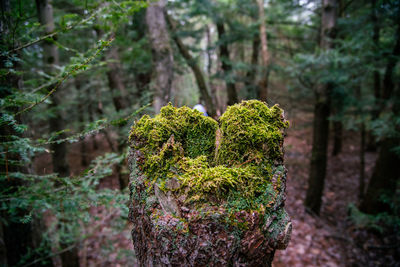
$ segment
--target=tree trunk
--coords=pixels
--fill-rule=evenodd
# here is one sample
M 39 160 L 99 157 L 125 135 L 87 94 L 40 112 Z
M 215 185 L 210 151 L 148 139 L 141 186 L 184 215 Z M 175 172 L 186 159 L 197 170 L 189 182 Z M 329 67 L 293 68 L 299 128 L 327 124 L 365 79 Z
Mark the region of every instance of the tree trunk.
M 363 200 L 360 206 L 360 210 L 370 214 L 374 214 L 386 211 L 390 211 L 390 205 L 386 202 L 382 201 L 382 197 L 388 198 L 390 203 L 396 191 L 398 181 L 400 174 L 400 168 L 397 167 L 400 165 L 400 156 L 393 149 L 400 145 L 400 138 L 397 136 L 389 136 L 383 139 L 379 153 L 372 176 L 368 185 L 367 191 Z M 393 96 L 393 105 L 392 109 L 393 113 L 393 120 L 400 115 L 400 83 L 396 91 L 393 79 L 393 75 L 394 69 L 397 63 L 397 58 L 400 53 L 400 17 L 397 17 L 397 22 L 396 42 L 391 56 L 389 56 L 384 77 L 382 97 L 382 100 L 387 101 Z M 383 103 L 390 107 L 388 103 Z M 399 131 L 398 126 L 395 130 Z M 398 11 L 400 16 L 400 8 Z M 385 108 L 383 105 L 381 109 Z
M 376 164 L 364 198 L 360 206 L 360 210 L 366 213 L 373 214 L 390 210 L 389 203 L 382 201 L 382 197 L 385 197 L 391 203 L 391 198 L 395 193 L 397 186 L 397 181 L 400 175 L 400 158 L 398 154 L 393 151 L 393 148 L 400 145 L 399 138 L 387 138 L 382 143 Z
M 130 137 L 131 147 L 129 158 L 132 177 L 131 187 L 129 219 L 133 222 L 132 237 L 136 257 L 140 266 L 271 266 L 276 249 L 286 249 L 292 232 L 290 219 L 284 208 L 286 172 L 283 162 L 283 131 L 287 124 L 284 119 L 282 110 L 275 106 L 270 109 L 260 101 L 253 100 L 232 106 L 221 117 L 221 128 L 218 130 L 218 123 L 203 116 L 198 117 L 193 111 L 181 108 L 168 107 L 168 111 L 159 115 L 153 119 L 144 117 L 137 124 L 133 125 Z M 210 150 L 202 150 L 202 158 L 210 157 L 210 167 L 217 163 L 233 172 L 247 163 L 256 169 L 273 168 L 270 174 L 257 177 L 263 186 L 250 186 L 259 196 L 244 196 L 241 186 L 255 180 L 255 175 L 248 175 L 241 185 L 234 186 L 222 185 L 214 180 L 223 181 L 223 175 L 216 173 L 214 178 L 206 179 L 201 175 L 207 172 L 208 164 L 196 163 L 197 171 L 191 173 L 181 168 L 186 160 L 196 160 L 201 157 L 191 158 L 190 152 L 198 143 L 199 137 L 205 143 L 215 146 L 217 131 L 222 134 L 219 145 L 220 149 L 216 152 L 214 147 Z M 267 125 L 276 130 L 282 137 L 274 148 L 274 155 L 268 154 L 267 137 L 256 144 L 250 145 L 247 134 L 237 137 L 236 132 L 246 132 L 251 127 L 252 131 L 265 131 Z M 232 150 L 232 154 L 246 154 L 263 155 L 263 162 L 252 163 L 242 157 L 237 157 L 237 161 L 223 157 L 223 148 Z M 152 133 L 159 131 L 169 131 L 171 125 L 178 125 L 168 139 L 151 148 Z M 160 158 L 158 162 L 161 173 L 154 173 L 148 162 L 155 156 Z M 185 185 L 181 178 L 185 175 L 189 175 L 188 179 L 203 184 L 195 185 Z M 231 133 L 227 129 L 227 121 L 246 128 L 235 128 Z M 201 196 L 193 197 L 193 188 L 199 192 L 206 188 L 207 193 Z M 234 143 L 247 143 L 243 151 L 238 151 Z M 184 133 L 196 129 L 198 136 Z M 143 135 L 143 125 L 150 125 Z M 157 125 L 148 120 L 159 120 Z M 221 188 L 225 193 L 221 194 L 217 193 Z M 190 122 L 185 127 L 183 121 Z M 253 210 L 254 205 L 261 208 Z M 236 108 L 240 110 L 229 113 Z M 161 170 L 166 165 L 165 172 Z M 230 208 L 228 203 L 234 204 Z M 240 108 L 246 106 L 245 110 Z
M 166 105 L 170 101 L 171 95 L 171 89 L 173 77 L 173 55 L 170 43 L 164 12 L 166 0 L 158 0 L 158 1 L 150 3 L 146 11 L 146 21 L 148 30 L 148 34 L 153 56 L 153 70 L 154 70 L 152 82 L 154 95 L 153 100 L 153 106 L 156 114 L 158 113 L 162 106 Z
M 54 143 L 50 145 L 52 152 L 53 171 L 64 177 L 69 176 L 69 168 L 66 155 L 67 153 L 66 142 L 59 143 L 61 144 Z M 49 34 L 55 30 L 52 2 L 51 0 L 36 0 L 39 20 L 42 26 L 44 26 L 44 34 Z M 51 95 L 51 101 L 50 108 L 54 111 L 54 115 L 49 119 L 50 131 L 52 134 L 63 130 L 66 124 L 63 118 L 59 107 L 62 102 L 59 89 Z M 49 40 L 45 40 L 42 44 L 43 50 L 43 60 L 46 72 L 51 75 L 56 71 L 55 66 L 59 65 L 59 53 L 56 45 Z M 65 134 L 61 134 L 58 138 L 65 138 Z M 49 90 L 53 89 L 50 85 Z
M 210 94 L 216 110 L 216 114 L 217 118 L 221 113 L 221 110 L 219 101 L 217 93 L 217 86 L 213 83 L 212 74 L 213 59 L 212 58 L 213 51 L 211 51 L 212 43 L 211 34 L 211 30 L 209 26 L 206 26 L 206 30 L 207 48 L 207 56 L 208 60 L 207 65 L 207 73 L 209 81 Z
M 310 211 L 318 215 L 320 211 L 323 190 L 326 172 L 329 129 L 329 123 L 328 119 L 330 112 L 330 106 L 329 99 L 317 99 L 314 108 L 313 142 L 311 157 L 310 174 L 309 172 L 308 186 L 305 203 L 306 208 Z M 329 90 L 327 87 L 325 90 Z
M 265 22 L 264 7 L 264 0 L 257 0 L 258 11 L 260 27 L 259 28 L 261 44 L 262 66 L 261 79 L 259 83 L 259 99 L 262 101 L 267 102 L 268 94 L 268 86 L 269 70 L 268 72 L 269 57 L 267 39 Z
M 252 43 L 252 50 L 251 65 L 247 73 L 246 72 L 245 83 L 245 87 L 247 91 L 247 98 L 250 99 L 256 99 L 259 95 L 260 90 L 256 82 L 256 78 L 258 61 L 260 42 L 260 37 L 258 34 L 254 34 L 253 40 Z
M 186 61 L 186 62 L 192 70 L 194 74 L 198 87 L 200 92 L 201 98 L 204 102 L 208 113 L 211 117 L 216 118 L 216 111 L 215 106 L 210 96 L 204 76 L 201 70 L 196 63 L 195 59 L 191 55 L 189 51 L 177 35 L 176 32 L 176 28 L 175 23 L 169 15 L 165 12 L 165 16 L 170 27 L 172 31 L 172 37 L 176 44 L 181 54 Z
M 59 176 L 66 177 L 70 175 L 66 154 L 67 154 L 66 142 L 62 142 L 60 143 L 53 143 L 49 146 L 53 152 L 52 155 L 53 171 L 59 175 Z M 45 34 L 49 34 L 55 30 L 55 26 L 54 22 L 52 0 L 36 0 L 39 21 L 43 27 L 44 25 Z M 63 130 L 66 124 L 59 109 L 60 102 L 62 103 L 59 89 L 52 94 L 50 107 L 54 110 L 55 114 L 49 119 L 50 131 L 52 134 Z M 49 40 L 45 40 L 43 43 L 43 58 L 46 72 L 53 75 L 55 71 L 55 66 L 59 65 L 59 55 L 57 46 Z M 60 254 L 63 267 L 75 266 L 79 266 L 79 260 L 77 248 L 75 247 Z M 60 243 L 61 249 L 64 249 L 71 244 Z M 64 134 L 60 134 L 59 138 L 65 138 Z
M 118 49 L 116 46 L 112 46 L 107 52 L 106 56 L 108 69 L 107 74 L 108 81 L 112 96 L 113 103 L 116 110 L 118 112 L 124 109 L 129 105 L 126 101 L 126 98 L 128 94 L 126 91 L 125 85 L 122 78 L 123 75 L 118 53 Z
M 333 124 L 333 136 L 334 134 L 333 142 L 333 146 L 332 155 L 335 156 L 339 154 L 342 150 L 342 146 L 343 130 L 343 126 L 341 121 L 334 121 Z M 339 108 L 341 108 L 340 106 Z
M 322 85 L 317 89 L 316 96 L 316 101 L 314 109 L 313 143 L 312 150 L 310 170 L 307 190 L 305 204 L 307 210 L 319 215 L 326 172 L 328 140 L 329 134 L 329 123 L 328 119 L 330 114 L 331 94 L 333 85 L 330 81 L 326 84 Z M 335 36 L 335 31 L 337 16 L 337 4 L 336 0 L 323 0 L 321 24 L 321 37 L 320 46 L 322 50 L 329 50 L 334 46 L 332 41 Z
M 224 71 L 226 87 L 227 91 L 228 99 L 228 105 L 232 105 L 238 102 L 238 98 L 234 81 L 233 76 L 232 68 L 230 60 L 230 55 L 228 47 L 228 46 L 225 39 L 224 41 L 225 35 L 225 27 L 223 22 L 219 17 L 216 22 L 218 36 L 220 43 L 219 52 L 220 50 L 220 58 L 223 71 Z

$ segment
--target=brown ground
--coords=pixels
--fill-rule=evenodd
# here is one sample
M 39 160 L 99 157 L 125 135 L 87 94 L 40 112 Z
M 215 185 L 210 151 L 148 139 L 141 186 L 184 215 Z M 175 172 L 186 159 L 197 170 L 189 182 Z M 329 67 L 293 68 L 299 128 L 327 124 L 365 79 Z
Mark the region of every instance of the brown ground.
M 400 254 L 398 246 L 387 246 L 383 239 L 369 233 L 362 229 L 357 229 L 349 220 L 347 215 L 349 202 L 357 204 L 359 161 L 358 155 L 359 151 L 358 140 L 355 133 L 346 133 L 342 153 L 335 157 L 330 156 L 329 161 L 322 208 L 320 217 L 313 216 L 305 212 L 303 204 L 306 192 L 311 144 L 311 117 L 301 116 L 290 119 L 291 125 L 285 140 L 285 148 L 286 152 L 285 161 L 288 171 L 286 208 L 292 219 L 293 229 L 292 238 L 287 249 L 283 251 L 277 251 L 273 265 L 274 267 L 289 266 L 399 266 L 394 259 L 395 253 Z M 80 244 L 81 266 L 136 266 L 130 234 L 131 227 L 127 222 L 125 228 L 118 232 L 112 227 L 113 221 L 119 216 L 111 210 L 106 210 L 103 206 L 92 210 L 93 214 L 102 218 L 85 231 L 92 231 L 93 235 Z M 99 134 L 96 138 L 99 147 L 95 150 L 91 139 L 86 139 L 88 159 L 92 158 L 111 149 Z M 84 169 L 80 163 L 79 144 L 75 144 L 70 148 L 69 162 L 72 167 L 72 171 L 75 175 Z M 366 153 L 366 174 L 368 178 L 371 173 L 376 157 L 376 153 Z M 118 179 L 113 176 L 104 179 L 101 186 L 118 189 Z M 51 158 L 47 155 L 41 157 L 36 166 L 38 171 L 45 169 L 48 164 L 39 162 L 48 162 Z M 44 157 L 48 159 L 43 161 Z

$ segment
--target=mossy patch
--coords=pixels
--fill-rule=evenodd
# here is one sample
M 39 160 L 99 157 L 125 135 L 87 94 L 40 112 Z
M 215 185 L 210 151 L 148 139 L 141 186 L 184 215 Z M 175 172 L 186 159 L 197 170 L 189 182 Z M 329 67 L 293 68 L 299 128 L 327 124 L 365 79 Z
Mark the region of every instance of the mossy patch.
M 282 162 L 283 156 L 282 148 L 283 138 L 283 130 L 289 126 L 288 122 L 284 120 L 283 114 L 283 110 L 276 105 L 270 108 L 262 102 L 255 100 L 250 100 L 228 107 L 226 111 L 220 118 L 220 127 L 222 134 L 220 146 L 218 150 L 217 163 L 229 166 L 240 164 L 249 164 L 263 167 L 275 162 Z
M 188 107 L 176 108 L 171 105 L 162 108 L 160 114 L 152 118 L 145 115 L 132 127 L 130 138 L 131 146 L 135 151 L 139 151 L 143 160 L 138 163 L 138 167 L 147 176 L 150 191 L 154 182 L 162 190 L 173 192 L 177 197 L 183 196 L 186 203 L 222 205 L 233 212 L 240 210 L 258 210 L 263 214 L 272 206 L 280 190 L 280 176 L 275 174 L 282 167 L 283 155 L 282 146 L 284 129 L 288 127 L 288 122 L 284 120 L 282 110 L 276 105 L 270 108 L 263 102 L 252 100 L 228 107 L 227 111 L 220 118 L 220 128 L 216 121 Z M 179 181 L 180 187 L 171 189 L 165 186 L 165 182 L 172 179 Z M 221 133 L 220 141 L 216 142 L 216 133 L 218 129 Z M 217 150 L 216 143 L 220 143 Z

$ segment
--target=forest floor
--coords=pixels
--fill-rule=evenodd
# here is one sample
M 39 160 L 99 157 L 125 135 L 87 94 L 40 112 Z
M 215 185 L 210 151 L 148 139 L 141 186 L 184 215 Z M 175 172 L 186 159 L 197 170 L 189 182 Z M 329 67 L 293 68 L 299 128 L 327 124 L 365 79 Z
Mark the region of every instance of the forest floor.
M 351 202 L 356 206 L 359 186 L 359 142 L 355 135 L 347 133 L 344 137 L 343 151 L 337 156 L 329 156 L 323 201 L 320 217 L 306 213 L 303 204 L 307 187 L 307 183 L 312 134 L 311 129 L 312 116 L 305 116 L 290 118 L 291 126 L 285 139 L 285 164 L 288 170 L 286 209 L 292 219 L 293 230 L 291 240 L 286 250 L 276 252 L 273 266 L 277 267 L 288 266 L 292 267 L 301 266 L 400 266 L 396 262 L 394 254 L 400 255 L 398 249 L 387 246 L 390 241 L 362 229 L 355 227 L 348 215 L 348 209 Z M 100 218 L 102 226 L 98 227 L 95 233 L 80 245 L 81 267 L 92 266 L 136 266 L 130 234 L 131 225 L 127 223 L 122 231 L 114 233 L 111 226 L 118 214 L 112 214 L 104 208 L 98 207 L 91 212 Z M 87 154 L 89 159 L 110 149 L 102 136 L 96 136 L 98 148 L 93 149 L 93 140 L 87 140 Z M 72 172 L 76 174 L 83 169 L 80 164 L 79 143 L 71 146 L 69 159 Z M 366 170 L 366 177 L 370 177 L 376 157 L 376 153 L 367 153 L 365 161 Z M 118 188 L 118 180 L 115 175 L 104 179 L 102 187 Z

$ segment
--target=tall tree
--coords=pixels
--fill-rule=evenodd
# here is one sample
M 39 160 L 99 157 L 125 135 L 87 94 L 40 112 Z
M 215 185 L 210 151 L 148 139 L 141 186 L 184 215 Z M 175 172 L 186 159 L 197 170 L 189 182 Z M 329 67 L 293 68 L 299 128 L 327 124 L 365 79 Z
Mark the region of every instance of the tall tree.
M 148 34 L 152 50 L 153 60 L 153 76 L 152 84 L 154 93 L 153 100 L 153 106 L 156 113 L 171 99 L 171 91 L 173 76 L 173 55 L 170 43 L 164 11 L 166 3 L 166 0 L 158 0 L 158 1 L 150 3 L 146 11 L 146 22 L 148 30 Z
M 219 51 L 222 68 L 224 72 L 225 76 L 226 86 L 228 98 L 227 104 L 232 105 L 238 102 L 238 96 L 236 91 L 235 82 L 233 76 L 232 65 L 230 61 L 230 53 L 227 42 L 224 22 L 219 15 L 216 19 L 216 24 L 219 41 Z
M 333 81 L 320 85 L 315 92 L 314 116 L 313 133 L 313 143 L 311 155 L 311 162 L 308 182 L 308 186 L 305 203 L 306 208 L 316 214 L 319 214 L 321 205 L 323 188 L 326 174 L 327 156 L 329 129 L 329 122 L 328 118 L 330 114 L 331 93 L 333 88 Z M 320 46 L 322 51 L 327 51 L 333 48 L 333 40 L 335 37 L 335 31 L 337 19 L 337 0 L 323 0 L 322 3 L 321 30 Z
M 259 30 L 261 45 L 261 50 L 262 66 L 263 72 L 262 70 L 261 78 L 259 84 L 259 99 L 265 102 L 267 102 L 268 92 L 268 79 L 269 73 L 268 69 L 269 59 L 268 46 L 266 30 L 265 22 L 264 5 L 264 0 L 257 0 L 258 11 L 259 21 Z
M 379 212 L 390 210 L 388 203 L 382 200 L 383 195 L 390 200 L 395 194 L 397 186 L 397 182 L 400 176 L 400 154 L 393 149 L 400 146 L 400 139 L 398 134 L 399 126 L 395 124 L 400 115 L 400 83 L 396 88 L 394 80 L 394 71 L 399 59 L 400 53 L 400 6 L 397 4 L 397 16 L 395 16 L 396 29 L 395 42 L 391 55 L 388 56 L 384 76 L 380 102 L 380 110 L 386 109 L 392 112 L 392 120 L 396 133 L 385 137 L 382 141 L 378 157 L 364 198 L 359 208 L 366 213 L 375 214 Z
M 70 173 L 66 155 L 67 151 L 66 143 L 62 142 L 60 143 L 55 142 L 51 143 L 53 171 L 62 177 L 66 177 L 70 175 Z M 55 31 L 55 25 L 54 21 L 52 0 L 36 0 L 39 22 L 44 28 L 44 32 L 46 35 Z M 58 49 L 51 38 L 43 41 L 42 45 L 43 49 L 43 58 L 45 71 L 50 75 L 56 71 L 56 66 L 60 66 L 60 62 Z M 50 108 L 54 110 L 54 115 L 49 120 L 50 132 L 55 133 L 60 132 L 65 127 L 66 123 L 59 108 L 59 107 L 62 102 L 60 92 L 59 90 L 51 94 L 51 101 Z M 65 251 L 61 255 L 62 267 L 68 267 L 79 266 L 79 258 L 77 248 L 66 249 L 67 245 L 60 241 L 61 248 Z M 66 137 L 62 134 L 61 134 L 60 138 Z M 52 86 L 47 89 L 51 90 Z

